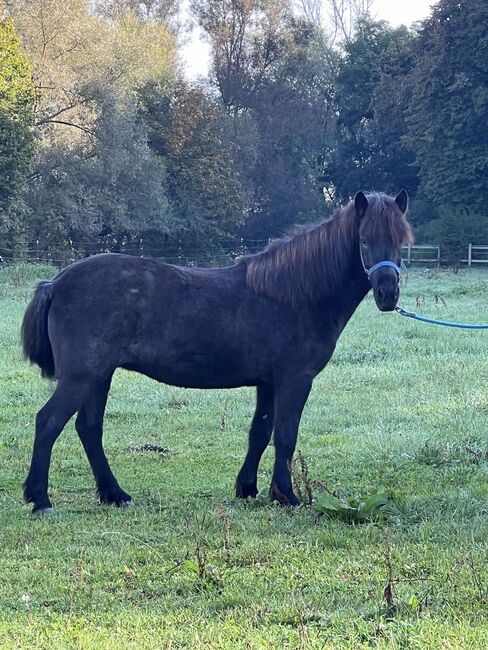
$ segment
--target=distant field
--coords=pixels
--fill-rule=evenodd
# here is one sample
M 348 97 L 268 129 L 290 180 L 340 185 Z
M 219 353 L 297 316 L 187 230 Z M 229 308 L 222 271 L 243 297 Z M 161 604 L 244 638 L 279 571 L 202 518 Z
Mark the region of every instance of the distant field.
M 20 359 L 19 323 L 36 277 L 50 277 L 49 268 L 14 267 L 0 271 L 0 648 L 60 649 L 249 648 L 378 648 L 488 648 L 488 331 L 467 332 L 419 324 L 394 314 L 380 314 L 368 296 L 343 334 L 331 363 L 317 379 L 303 416 L 299 443 L 316 496 L 323 489 L 345 495 L 365 495 L 383 488 L 392 500 L 382 517 L 354 526 L 336 517 L 318 516 L 311 508 L 281 509 L 262 498 L 250 503 L 233 500 L 233 485 L 245 451 L 247 429 L 253 412 L 254 390 L 214 391 L 183 390 L 158 384 L 139 375 L 118 371 L 109 400 L 105 433 L 107 455 L 122 487 L 133 495 L 137 507 L 127 510 L 98 506 L 89 466 L 71 422 L 54 447 L 50 492 L 57 514 L 35 520 L 22 502 L 21 488 L 30 459 L 35 414 L 50 394 L 51 385 Z M 455 272 L 411 271 L 403 296 L 404 307 L 445 319 L 488 323 L 488 272 Z M 260 489 L 269 485 L 273 455 L 271 446 L 260 465 Z M 165 446 L 169 453 L 141 452 L 136 449 L 147 444 Z

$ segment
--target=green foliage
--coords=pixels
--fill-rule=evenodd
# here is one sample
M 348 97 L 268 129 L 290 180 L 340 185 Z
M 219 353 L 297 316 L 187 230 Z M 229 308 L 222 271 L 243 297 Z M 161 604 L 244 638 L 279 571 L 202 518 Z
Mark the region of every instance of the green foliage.
M 225 138 L 225 129 L 228 118 L 216 102 L 198 87 L 192 87 L 184 81 L 180 81 L 168 90 L 156 85 L 147 86 L 141 93 L 142 114 L 149 128 L 149 140 L 151 148 L 166 165 L 168 186 L 167 194 L 174 220 L 168 245 L 188 247 L 199 250 L 210 247 L 213 241 L 219 241 L 234 234 L 243 221 L 244 207 L 241 188 L 230 143 Z
M 0 242 L 4 239 L 6 230 L 15 226 L 11 212 L 12 203 L 16 197 L 27 170 L 32 153 L 32 139 L 31 128 L 33 121 L 33 111 L 35 95 L 32 79 L 32 69 L 26 54 L 21 50 L 19 39 L 12 20 L 3 18 L 0 8 L 0 232 Z
M 248 218 L 246 234 L 259 238 L 280 234 L 294 224 L 319 220 L 328 214 L 322 191 L 321 172 L 321 159 L 324 150 L 330 146 L 330 137 L 327 127 L 333 109 L 334 77 L 336 57 L 329 49 L 322 35 L 307 23 L 294 20 L 287 24 L 289 36 L 281 55 L 274 63 L 260 89 L 249 97 L 249 112 L 256 126 L 256 161 L 249 178 L 253 187 L 254 204 Z
M 20 0 L 12 5 L 11 10 L 23 40 L 31 53 L 38 96 L 36 108 L 36 152 L 30 182 L 24 186 L 22 215 L 23 239 L 31 248 L 56 244 L 57 248 L 65 247 L 67 256 L 96 251 L 110 237 L 110 247 L 120 247 L 122 242 L 138 240 L 144 233 L 156 231 L 162 236 L 172 228 L 172 219 L 166 192 L 165 164 L 153 154 L 147 145 L 147 129 L 138 114 L 139 91 L 147 82 L 167 83 L 175 73 L 174 41 L 167 28 L 154 20 L 143 20 L 128 8 L 111 21 L 102 19 L 90 12 L 88 3 L 78 0 Z
M 378 189 L 394 194 L 403 186 L 413 195 L 416 191 L 418 183 L 412 151 L 406 148 L 403 138 L 407 131 L 405 121 L 405 111 L 408 96 L 404 78 L 413 65 L 410 52 L 413 36 L 403 27 L 393 30 L 387 23 L 364 20 L 359 23 L 354 37 L 344 45 L 344 52 L 337 75 L 335 102 L 337 108 L 336 137 L 333 147 L 324 158 L 324 179 L 333 194 L 341 201 L 348 200 L 359 188 Z
M 354 496 L 341 497 L 325 491 L 319 494 L 313 508 L 318 514 L 325 514 L 333 518 L 337 518 L 349 523 L 362 523 L 380 518 L 386 506 L 391 506 L 392 503 L 387 493 L 379 490 L 371 493 L 367 495 L 358 497 Z
M 241 238 L 261 240 L 281 234 L 293 224 L 321 219 L 359 190 L 379 189 L 394 194 L 403 186 L 409 191 L 417 240 L 442 244 L 449 259 L 459 259 L 470 241 L 480 243 L 488 237 L 486 224 L 488 148 L 486 117 L 488 111 L 487 6 L 483 0 L 439 0 L 428 19 L 412 31 L 367 19 L 367 3 L 331 3 L 337 29 L 345 33 L 343 43 L 336 46 L 321 23 L 320 3 L 273 0 L 194 0 L 189 4 L 211 48 L 211 67 L 208 79 L 192 84 L 182 79 L 178 61 L 178 0 L 96 0 L 5 0 L 11 19 L 1 22 L 0 45 L 0 187 L 2 243 L 12 249 L 63 244 L 62 260 L 107 247 L 117 250 L 143 236 L 148 248 L 171 257 L 222 247 Z M 362 16 L 351 34 L 347 23 L 353 15 Z M 16 30 L 26 54 L 21 52 Z
M 452 0 L 441 0 L 434 7 L 431 17 L 423 23 L 413 46 L 414 68 L 410 74 L 411 98 L 407 113 L 409 128 L 408 141 L 415 153 L 422 181 L 422 192 L 433 200 L 436 215 L 442 222 L 441 232 L 452 231 L 453 221 L 458 220 L 457 230 L 460 235 L 469 218 L 475 229 L 473 235 L 479 243 L 486 234 L 488 187 L 486 180 L 488 165 L 488 133 L 486 126 L 488 111 L 488 92 L 486 81 L 488 74 L 488 34 L 486 28 L 488 20 L 488 4 L 483 0 L 472 0 L 463 4 Z M 476 233 L 476 222 L 480 228 Z
M 196 0 L 191 5 L 211 44 L 212 52 L 212 81 L 231 120 L 227 133 L 236 152 L 243 192 L 248 201 L 246 225 L 241 232 L 247 237 L 264 238 L 281 233 L 294 223 L 313 220 L 326 215 L 319 177 L 320 168 L 319 159 L 328 142 L 327 123 L 332 106 L 334 67 L 336 56 L 327 45 L 323 34 L 314 25 L 294 17 L 290 2 L 248 0 L 244 1 L 224 0 L 218 3 Z
M 123 16 L 129 12 L 133 13 L 140 21 L 156 21 L 166 23 L 175 18 L 180 8 L 181 0 L 93 0 L 93 5 L 98 14 L 110 20 L 118 20 Z
M 290 0 L 219 0 L 212 2 L 205 0 L 191 0 L 190 5 L 194 15 L 210 41 L 212 56 L 212 71 L 211 82 L 217 88 L 223 104 L 229 112 L 249 109 L 250 96 L 255 95 L 273 76 L 293 38 L 288 26 L 291 16 L 292 9 Z
M 146 130 L 141 121 L 136 119 L 133 106 L 109 101 L 107 97 L 100 109 L 100 114 L 95 126 L 94 137 L 88 150 L 80 141 L 67 149 L 59 142 L 39 151 L 34 166 L 35 177 L 24 196 L 28 211 L 26 233 L 30 241 L 40 240 L 44 244 L 73 242 L 75 248 L 80 250 L 91 241 L 96 242 L 99 237 L 109 235 L 114 242 L 137 240 L 149 231 L 168 232 L 172 222 L 166 195 L 165 168 L 148 148 Z
M 440 212 L 441 216 L 422 225 L 417 231 L 419 238 L 425 241 L 437 241 L 443 248 L 443 257 L 453 263 L 458 264 L 460 259 L 466 259 L 469 243 L 482 244 L 488 241 L 488 219 L 485 215 L 472 211 L 469 206 L 465 207 L 449 205 Z

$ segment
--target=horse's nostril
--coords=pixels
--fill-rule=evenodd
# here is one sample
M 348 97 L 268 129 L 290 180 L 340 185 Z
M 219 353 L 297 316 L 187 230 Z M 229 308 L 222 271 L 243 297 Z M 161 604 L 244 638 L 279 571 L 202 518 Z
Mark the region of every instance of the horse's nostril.
M 383 288 L 379 288 L 377 294 L 378 292 L 378 297 L 380 300 L 384 300 L 386 295 L 385 291 Z

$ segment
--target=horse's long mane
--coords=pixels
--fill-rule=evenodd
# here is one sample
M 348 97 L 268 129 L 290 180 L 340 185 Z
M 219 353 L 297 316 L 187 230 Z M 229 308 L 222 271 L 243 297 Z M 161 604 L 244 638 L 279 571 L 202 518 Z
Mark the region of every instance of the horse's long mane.
M 386 238 L 396 246 L 411 243 L 413 239 L 409 224 L 392 198 L 384 194 L 375 193 L 367 195 L 368 209 L 360 224 L 353 201 L 338 210 L 326 221 L 310 226 L 302 227 L 287 237 L 274 241 L 263 251 L 245 258 L 247 285 L 256 292 L 281 301 L 296 305 L 306 300 L 326 299 L 341 287 L 347 272 L 359 249 L 359 232 L 377 239 Z

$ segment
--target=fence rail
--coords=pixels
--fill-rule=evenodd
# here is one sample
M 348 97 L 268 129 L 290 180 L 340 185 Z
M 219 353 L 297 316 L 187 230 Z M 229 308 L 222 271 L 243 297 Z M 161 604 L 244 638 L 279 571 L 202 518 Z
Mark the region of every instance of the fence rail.
M 440 267 L 441 259 L 441 250 L 439 245 L 410 245 L 402 248 L 402 254 L 408 265 L 415 263 L 432 263 Z
M 468 256 L 467 260 L 461 260 L 466 263 L 467 263 L 469 267 L 473 264 L 481 264 L 488 263 L 488 245 L 475 245 L 470 243 L 468 249 Z

